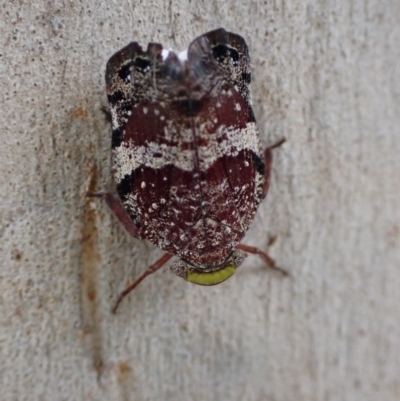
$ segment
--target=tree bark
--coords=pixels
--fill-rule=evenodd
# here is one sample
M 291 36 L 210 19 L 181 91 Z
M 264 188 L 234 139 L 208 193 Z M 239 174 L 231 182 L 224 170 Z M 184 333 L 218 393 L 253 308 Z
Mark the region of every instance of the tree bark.
M 163 1 L 36 1 L 4 3 L 0 10 L 0 133 L 1 199 L 0 236 L 0 400 L 158 400 L 279 401 L 308 400 L 392 401 L 400 398 L 400 56 L 400 4 L 398 0 L 375 2 L 358 0 L 322 1 Z M 150 277 L 123 301 L 116 316 L 110 312 L 121 290 L 163 254 L 150 244 L 130 237 L 99 200 L 86 198 L 86 191 L 112 190 L 110 159 L 111 132 L 100 108 L 107 105 L 104 80 L 105 66 L 109 56 L 133 40 L 162 42 L 165 48 L 184 49 L 196 36 L 221 26 L 246 38 L 252 59 L 253 105 L 265 147 L 286 136 L 286 144 L 275 150 L 271 188 L 244 242 L 269 252 L 291 274 L 288 278 L 268 270 L 258 258 L 252 255 L 231 279 L 215 287 L 194 286 L 162 270 Z M 268 250 L 269 237 L 278 237 Z

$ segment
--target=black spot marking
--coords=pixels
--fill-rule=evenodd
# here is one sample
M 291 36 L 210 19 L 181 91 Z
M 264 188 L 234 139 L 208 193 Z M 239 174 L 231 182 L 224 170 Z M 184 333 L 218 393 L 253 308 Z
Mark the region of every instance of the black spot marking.
M 237 50 L 222 44 L 221 44 L 212 48 L 213 55 L 216 60 L 220 63 L 224 62 L 225 59 L 229 57 L 233 61 L 233 65 L 237 65 L 239 58 L 239 54 Z
M 119 77 L 123 80 L 126 84 L 130 82 L 130 77 L 132 69 L 132 63 L 130 62 L 119 69 L 118 72 Z
M 247 72 L 243 72 L 242 74 L 242 78 L 243 82 L 247 83 L 245 84 L 250 84 L 251 82 L 251 73 Z
M 112 131 L 112 147 L 113 149 L 120 146 L 122 142 L 123 138 L 123 131 L 122 127 L 118 127 L 120 128 L 114 128 Z
M 264 176 L 265 172 L 265 167 L 264 162 L 256 153 L 252 152 L 252 159 L 255 167 L 258 173 Z
M 124 93 L 121 91 L 116 91 L 111 94 L 108 95 L 109 104 L 114 105 L 119 102 L 123 100 L 124 98 Z
M 118 183 L 117 187 L 117 191 L 122 201 L 126 200 L 128 195 L 132 193 L 133 180 L 134 180 L 131 174 L 128 174 L 124 176 L 124 178 Z
M 249 114 L 248 118 L 248 122 L 256 122 L 255 116 L 252 108 L 248 103 L 248 110 Z
M 136 58 L 134 62 L 134 64 L 137 70 L 143 74 L 145 74 L 149 72 L 150 70 L 150 60 L 141 58 Z
M 117 192 L 123 204 L 127 201 L 129 195 L 133 193 L 134 178 L 134 174 L 126 174 L 117 186 Z M 141 223 L 138 215 L 136 210 L 130 206 L 128 207 L 125 205 L 126 210 L 131 219 L 136 227 L 139 228 L 141 227 Z
M 127 113 L 132 110 L 132 103 L 128 101 L 124 101 L 126 102 L 122 102 L 119 106 L 120 114 L 121 112 L 124 117 L 127 117 Z

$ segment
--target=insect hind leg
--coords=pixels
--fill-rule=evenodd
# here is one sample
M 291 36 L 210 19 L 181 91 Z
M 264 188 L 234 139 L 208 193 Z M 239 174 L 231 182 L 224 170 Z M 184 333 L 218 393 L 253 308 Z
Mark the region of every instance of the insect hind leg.
M 281 268 L 276 266 L 276 261 L 272 258 L 266 253 L 260 250 L 259 248 L 240 243 L 236 245 L 236 249 L 239 249 L 247 253 L 257 255 L 266 263 L 268 267 L 274 270 L 278 271 L 286 277 L 289 273 L 285 270 Z
M 130 285 L 123 291 L 120 294 L 118 298 L 112 311 L 115 314 L 120 304 L 125 297 L 132 291 L 148 276 L 156 272 L 168 262 L 173 256 L 167 253 L 166 253 L 153 264 L 138 278 Z

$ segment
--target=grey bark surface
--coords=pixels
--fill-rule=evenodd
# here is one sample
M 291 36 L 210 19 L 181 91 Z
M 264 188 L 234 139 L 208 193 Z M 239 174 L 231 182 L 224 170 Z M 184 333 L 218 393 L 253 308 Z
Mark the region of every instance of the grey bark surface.
M 370 1 L 186 1 L 60 1 L 3 2 L 0 11 L 0 194 L 0 400 L 120 400 L 317 401 L 321 400 L 388 401 L 400 400 L 400 4 L 398 0 Z M 191 285 L 165 271 L 148 278 L 123 302 L 117 315 L 109 313 L 120 290 L 163 253 L 148 243 L 131 239 L 100 201 L 84 197 L 87 189 L 112 189 L 110 170 L 110 128 L 99 108 L 106 105 L 104 74 L 106 62 L 113 53 L 131 41 L 156 41 L 180 51 L 196 36 L 220 26 L 243 35 L 250 48 L 253 77 L 253 105 L 265 147 L 285 135 L 287 143 L 275 151 L 271 188 L 244 242 L 267 250 L 269 236 L 278 235 L 268 252 L 291 273 L 287 279 L 268 270 L 257 257 L 249 257 L 234 277 L 221 285 L 209 288 Z

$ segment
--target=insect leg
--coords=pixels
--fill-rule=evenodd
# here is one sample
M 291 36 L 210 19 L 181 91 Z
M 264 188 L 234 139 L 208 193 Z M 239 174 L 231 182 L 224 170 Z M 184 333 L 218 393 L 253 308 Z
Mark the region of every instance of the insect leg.
M 273 145 L 267 148 L 264 153 L 264 164 L 265 168 L 264 175 L 264 184 L 262 194 L 262 199 L 263 197 L 264 199 L 267 194 L 270 182 L 270 176 L 272 160 L 272 149 L 274 149 L 282 145 L 286 140 L 287 139 L 283 138 Z
M 129 233 L 134 237 L 140 239 L 138 228 L 136 227 L 119 200 L 113 194 L 107 193 L 103 193 L 88 193 L 87 196 L 90 197 L 99 197 L 103 199 L 107 204 L 109 208 L 114 215 L 122 224 Z
M 267 254 L 256 247 L 250 246 L 240 243 L 236 245 L 236 249 L 239 249 L 247 253 L 258 255 L 262 260 L 266 262 L 267 266 L 282 273 L 284 276 L 288 275 L 288 272 L 281 268 L 277 267 L 274 259 L 273 259 Z
M 153 264 L 137 279 L 123 291 L 122 291 L 117 300 L 112 312 L 115 313 L 119 305 L 122 301 L 124 297 L 128 295 L 135 287 L 148 276 L 154 273 L 162 267 L 169 259 L 173 257 L 174 256 L 166 253 L 164 255 Z
M 286 138 L 284 137 L 282 138 L 277 142 L 273 145 L 268 148 L 270 150 L 274 149 L 281 146 L 282 144 L 286 142 Z

